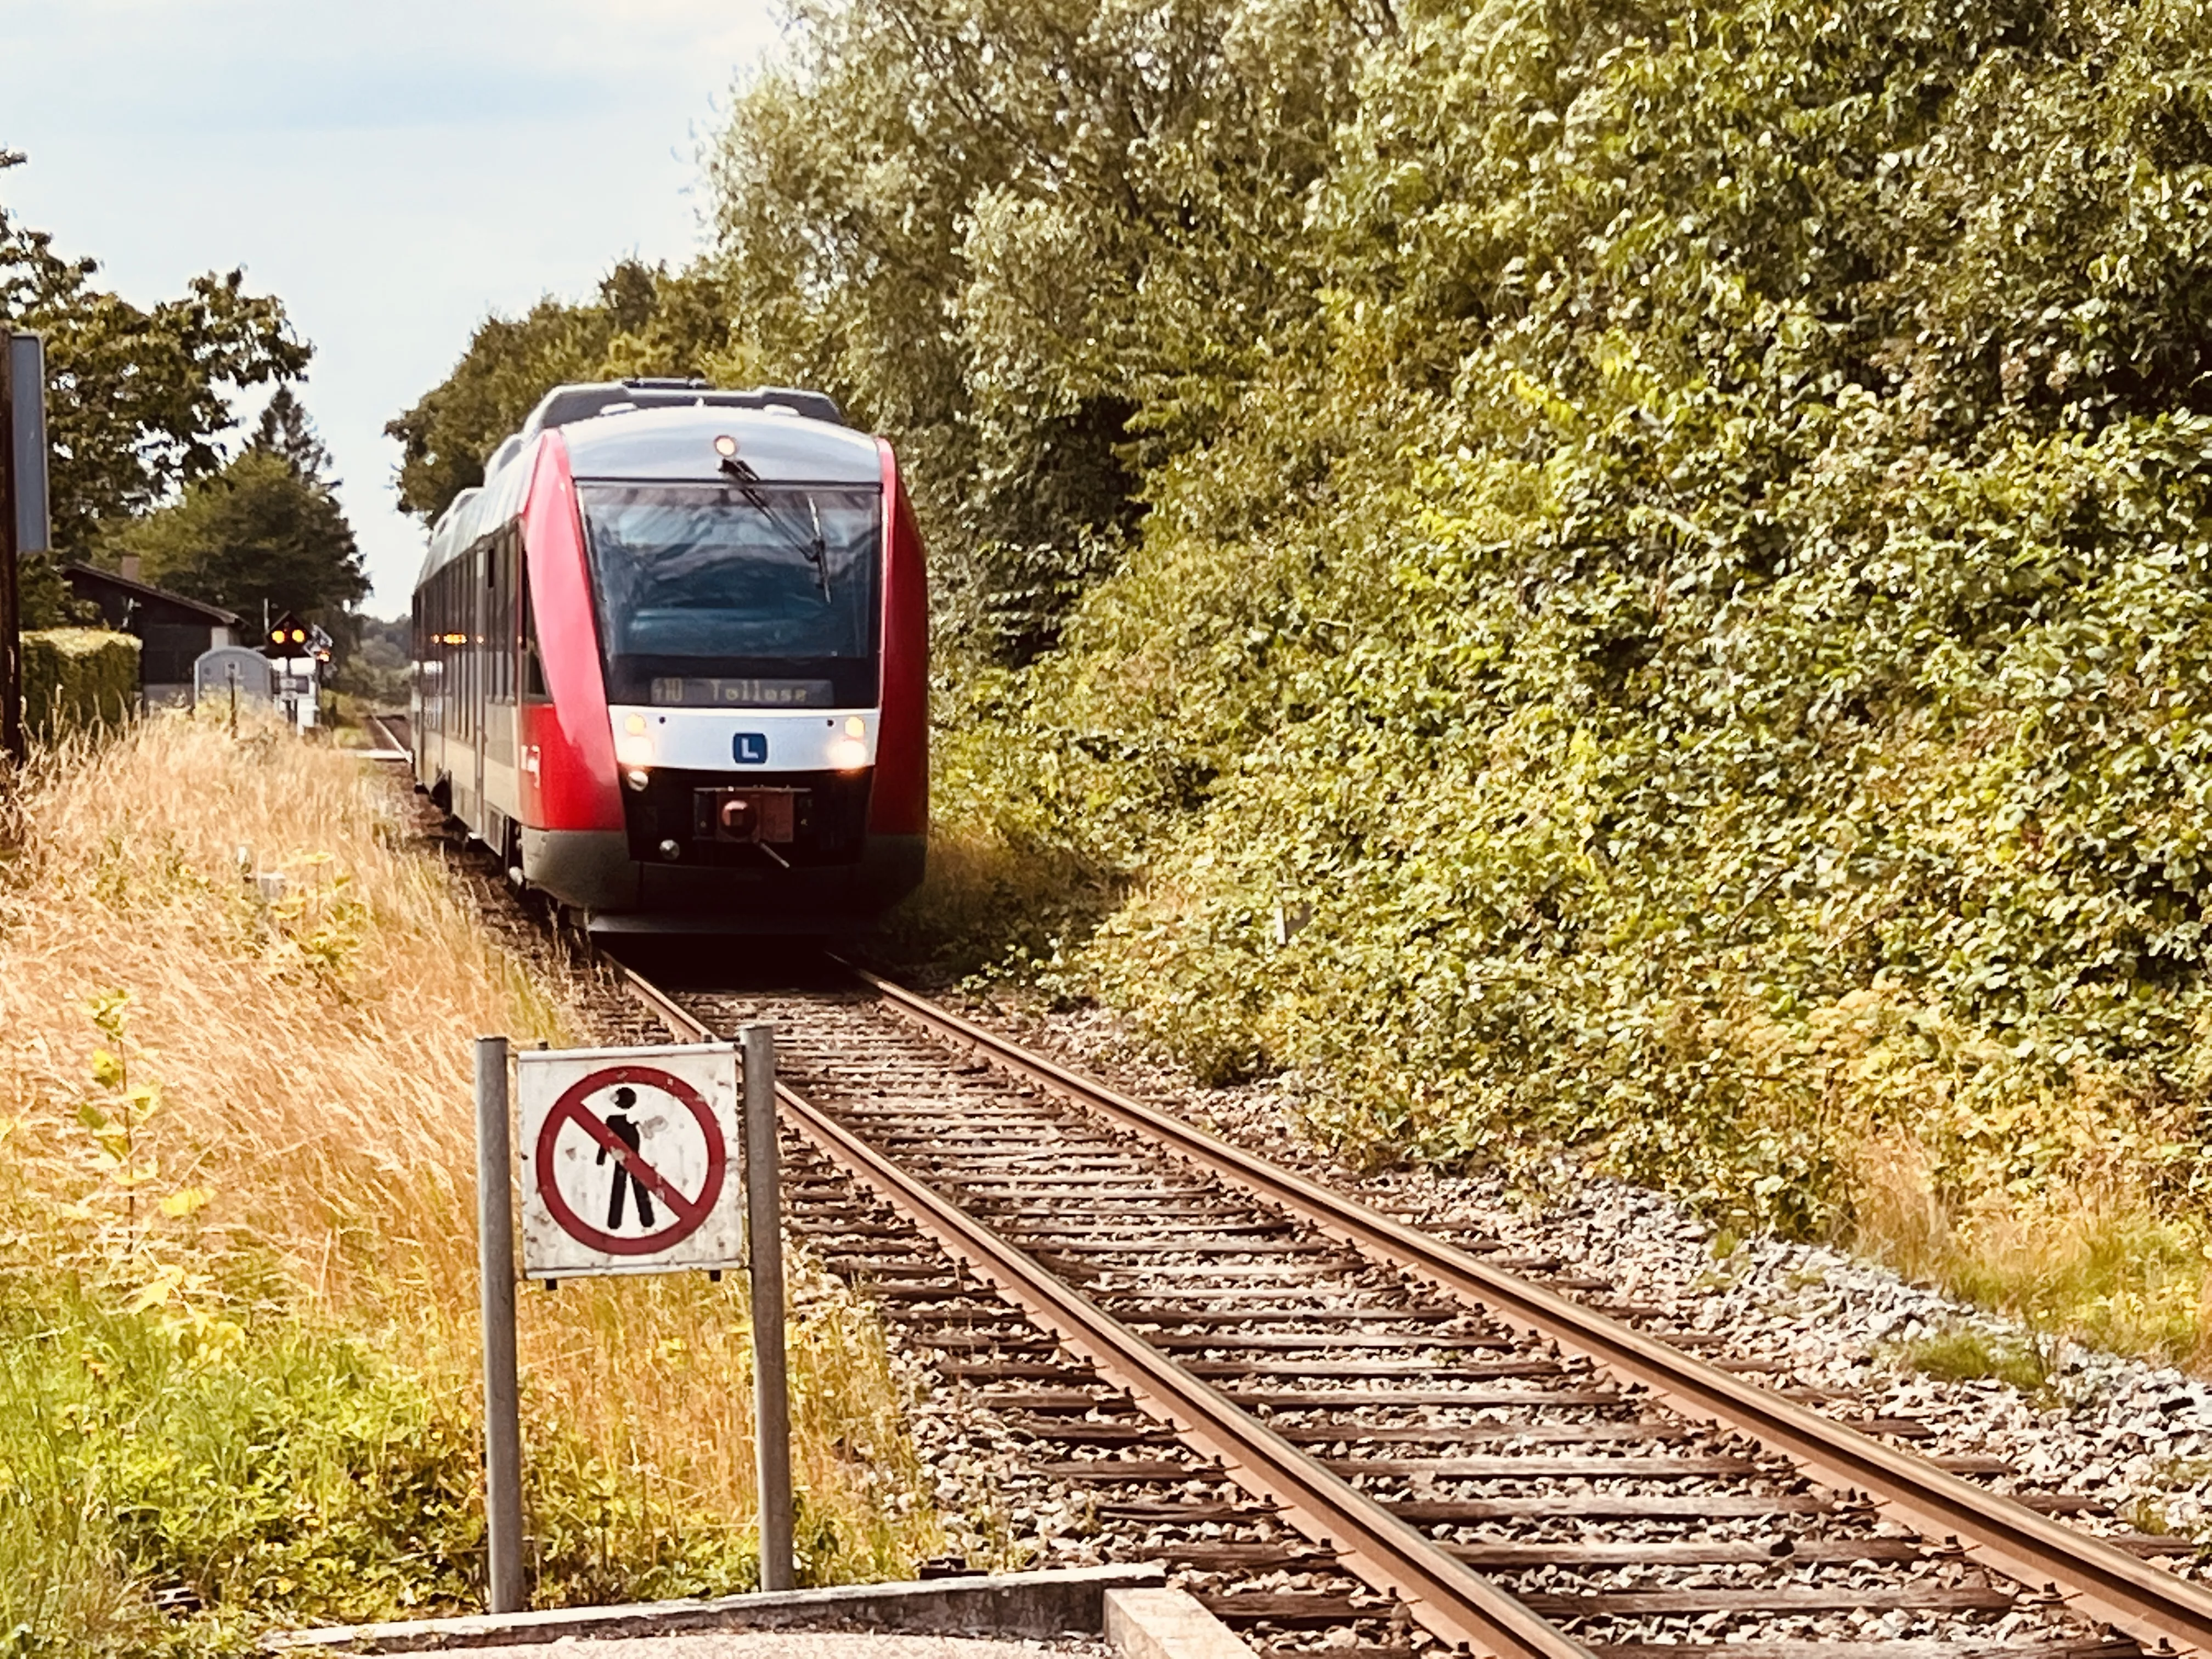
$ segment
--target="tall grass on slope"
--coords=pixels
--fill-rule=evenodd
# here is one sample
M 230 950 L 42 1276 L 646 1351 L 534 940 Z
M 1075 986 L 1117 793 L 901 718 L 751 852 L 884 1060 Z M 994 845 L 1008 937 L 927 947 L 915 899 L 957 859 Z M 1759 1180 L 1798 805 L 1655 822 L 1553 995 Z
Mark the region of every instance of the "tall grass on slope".
M 43 757 L 12 801 L 0 902 L 0 1651 L 218 1643 L 269 1620 L 368 1618 L 467 1605 L 480 1583 L 470 1042 L 483 1031 L 562 1042 L 579 1034 L 572 1018 L 487 939 L 440 863 L 409 845 L 400 797 L 351 757 L 265 732 L 241 740 L 179 716 L 141 723 L 112 744 Z M 540 1604 L 740 1588 L 748 1580 L 753 1504 L 746 1313 L 738 1287 L 691 1278 L 575 1284 L 524 1298 L 521 1330 L 536 1591 Z M 803 1283 L 792 1343 L 805 1574 L 817 1582 L 896 1573 L 939 1542 L 879 1329 L 824 1279 Z M 246 870 L 284 873 L 283 897 L 260 900 Z

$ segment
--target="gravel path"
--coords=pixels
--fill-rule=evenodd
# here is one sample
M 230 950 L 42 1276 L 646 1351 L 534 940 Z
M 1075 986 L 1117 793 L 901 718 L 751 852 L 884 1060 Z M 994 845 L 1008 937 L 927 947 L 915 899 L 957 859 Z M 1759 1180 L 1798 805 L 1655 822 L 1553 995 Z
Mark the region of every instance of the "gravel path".
M 1001 993 L 959 1003 L 969 1017 L 1417 1224 L 1466 1225 L 1504 1242 L 1510 1255 L 1564 1261 L 1572 1273 L 1609 1281 L 1611 1288 L 1583 1299 L 1633 1305 L 1638 1324 L 1713 1334 L 1730 1357 L 1782 1361 L 1789 1368 L 1772 1381 L 1844 1395 L 1826 1407 L 1839 1414 L 1917 1419 L 1930 1433 L 1913 1448 L 1930 1455 L 1998 1455 L 2018 1472 L 1991 1482 L 2002 1491 L 2077 1492 L 2110 1508 L 2111 1515 L 2069 1517 L 2094 1530 L 2169 1531 L 2212 1543 L 2212 1385 L 2180 1371 L 2061 1343 L 2051 1353 L 2048 1384 L 2032 1397 L 1998 1380 L 1941 1381 L 1913 1370 L 1903 1352 L 1918 1337 L 1970 1331 L 2014 1349 L 2033 1347 L 2036 1334 L 1833 1249 L 1753 1237 L 1717 1257 L 1715 1231 L 1673 1199 L 1651 1190 L 1561 1170 L 1555 1194 L 1540 1206 L 1513 1194 L 1499 1180 L 1402 1169 L 1366 1176 L 1337 1165 L 1304 1138 L 1292 1086 L 1279 1081 L 1209 1089 L 1152 1056 L 1104 1010 L 1050 1011 L 1017 994 Z

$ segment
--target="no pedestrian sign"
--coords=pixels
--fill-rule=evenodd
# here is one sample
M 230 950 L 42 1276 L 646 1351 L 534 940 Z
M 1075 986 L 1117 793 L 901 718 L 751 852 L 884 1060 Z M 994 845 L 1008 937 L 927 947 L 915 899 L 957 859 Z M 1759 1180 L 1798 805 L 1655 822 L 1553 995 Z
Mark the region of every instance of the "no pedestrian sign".
M 743 1185 L 738 1167 L 739 1099 L 738 1050 L 729 1044 L 615 1050 L 525 1051 L 516 1055 L 520 1157 L 523 1164 L 523 1272 L 529 1279 L 732 1267 L 741 1264 L 744 1232 Z

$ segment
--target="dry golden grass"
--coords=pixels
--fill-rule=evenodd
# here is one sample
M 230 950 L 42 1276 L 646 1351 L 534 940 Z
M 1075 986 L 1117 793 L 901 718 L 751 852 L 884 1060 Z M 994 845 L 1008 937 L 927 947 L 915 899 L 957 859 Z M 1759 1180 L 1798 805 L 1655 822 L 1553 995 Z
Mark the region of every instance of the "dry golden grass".
M 1853 1170 L 1853 1245 L 1908 1276 L 2018 1317 L 2050 1339 L 2079 1339 L 2111 1351 L 2212 1370 L 2212 1315 L 2203 1232 L 2184 1216 L 2160 1213 L 2142 1190 L 2118 1178 L 2051 1182 L 2026 1194 L 1991 1189 L 1950 1201 L 1938 1193 L 1928 1151 L 1909 1137 L 1890 1133 L 1863 1143 Z
M 444 1391 L 471 1391 L 477 1360 L 471 1041 L 483 1032 L 562 1043 L 588 1035 L 486 936 L 438 861 L 409 848 L 398 794 L 347 754 L 262 731 L 234 742 L 219 726 L 174 716 L 140 723 L 111 744 L 46 758 L 13 805 L 15 848 L 0 876 L 0 1118 L 7 1121 L 9 1255 L 15 1264 L 75 1268 L 122 1304 L 166 1308 L 218 1340 L 247 1340 L 246 1304 L 265 1298 L 367 1335 Z M 548 1492 L 612 1480 L 651 1500 L 627 1537 L 603 1515 L 538 1515 L 539 1530 L 600 1526 L 608 1552 L 652 1550 L 652 1516 L 684 1512 L 741 1533 L 751 1525 L 750 1390 L 744 1305 L 737 1286 L 692 1278 L 583 1282 L 523 1297 L 521 1340 L 527 1411 L 534 1425 L 564 1425 L 558 1457 L 589 1459 L 589 1470 L 538 1470 Z M 795 1451 L 817 1580 L 896 1573 L 939 1541 L 900 1417 L 902 1400 L 875 1323 L 817 1274 L 803 1285 L 793 1333 Z M 255 871 L 284 872 L 286 896 L 264 904 L 241 875 L 240 848 Z
M 2182 1178 L 2200 1135 L 2189 1100 L 2147 1089 L 2121 1067 L 2082 1063 L 2062 1076 L 2016 1062 L 2008 1047 L 1920 1001 L 1905 986 L 1877 981 L 1785 1025 L 1743 1009 L 1705 1034 L 1746 1079 L 1741 1119 L 1834 1157 L 1835 1236 L 1908 1276 L 2023 1320 L 2046 1342 L 2076 1340 L 2126 1354 L 2212 1370 L 2208 1230 L 2202 1200 Z

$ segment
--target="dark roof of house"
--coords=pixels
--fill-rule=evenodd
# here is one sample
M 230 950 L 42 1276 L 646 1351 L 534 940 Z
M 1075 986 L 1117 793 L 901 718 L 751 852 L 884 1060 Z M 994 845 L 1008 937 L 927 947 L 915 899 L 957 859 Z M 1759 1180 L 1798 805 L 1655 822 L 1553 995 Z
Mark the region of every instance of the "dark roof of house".
M 181 609 L 216 626 L 236 627 L 242 619 L 235 613 L 79 561 L 63 564 L 60 574 L 73 588 L 82 584 L 105 587 L 121 595 Z

